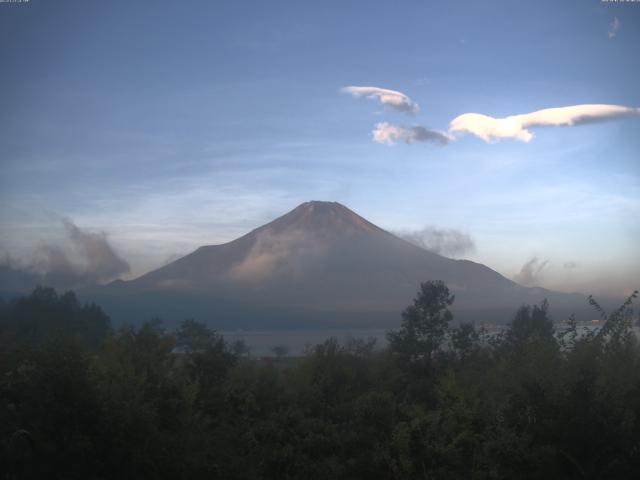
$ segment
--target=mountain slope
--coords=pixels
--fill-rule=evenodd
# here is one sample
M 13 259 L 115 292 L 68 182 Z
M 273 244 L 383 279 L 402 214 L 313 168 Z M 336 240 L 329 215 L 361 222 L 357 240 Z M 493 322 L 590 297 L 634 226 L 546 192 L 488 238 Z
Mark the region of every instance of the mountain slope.
M 249 317 L 251 326 L 268 326 L 289 316 L 294 322 L 337 320 L 398 319 L 398 313 L 410 302 L 422 281 L 437 279 L 445 281 L 456 295 L 456 310 L 464 317 L 476 319 L 489 316 L 497 321 L 523 303 L 539 302 L 546 297 L 557 307 L 579 307 L 584 298 L 537 289 L 524 288 L 483 265 L 465 260 L 453 260 L 419 248 L 376 226 L 339 203 L 314 201 L 305 203 L 279 218 L 229 243 L 202 247 L 167 265 L 131 281 L 115 283 L 92 292 L 88 295 L 101 302 L 113 305 L 116 311 L 127 311 L 126 304 L 139 315 L 153 313 L 166 317 L 194 316 L 208 319 L 213 323 L 224 322 L 246 326 Z

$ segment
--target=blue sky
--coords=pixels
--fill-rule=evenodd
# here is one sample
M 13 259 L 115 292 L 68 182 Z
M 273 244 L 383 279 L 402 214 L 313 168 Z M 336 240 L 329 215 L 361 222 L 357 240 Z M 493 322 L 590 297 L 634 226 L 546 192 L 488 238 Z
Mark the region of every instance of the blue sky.
M 418 230 L 427 226 L 459 230 L 471 235 L 477 248 L 463 256 L 486 264 L 512 278 L 530 258 L 548 262 L 538 273 L 534 283 L 560 290 L 622 294 L 640 285 L 640 117 L 569 127 L 534 128 L 530 143 L 507 138 L 489 143 L 467 134 L 444 146 L 427 143 L 384 145 L 372 142 L 372 130 L 379 121 L 446 131 L 453 118 L 472 111 L 497 118 L 584 103 L 640 107 L 640 2 L 563 1 L 373 2 L 186 1 L 182 2 L 32 0 L 17 4 L 0 4 L 0 119 L 0 251 L 26 263 L 46 242 L 64 242 L 60 218 L 67 217 L 86 230 L 107 232 L 111 242 L 131 264 L 133 277 L 204 244 L 226 242 L 310 199 L 339 201 L 387 230 Z M 421 106 L 413 118 L 366 98 L 356 98 L 339 90 L 348 85 L 373 86 L 401 91 Z

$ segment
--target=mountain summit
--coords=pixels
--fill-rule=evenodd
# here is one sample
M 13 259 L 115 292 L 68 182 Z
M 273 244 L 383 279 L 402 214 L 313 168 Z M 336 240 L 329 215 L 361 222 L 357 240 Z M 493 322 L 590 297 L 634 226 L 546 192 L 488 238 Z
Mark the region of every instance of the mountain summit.
M 456 296 L 456 310 L 471 320 L 512 313 L 520 304 L 540 301 L 546 297 L 564 306 L 577 303 L 575 297 L 539 289 L 524 288 L 485 266 L 471 261 L 450 259 L 417 247 L 380 228 L 339 203 L 311 201 L 229 243 L 202 247 L 167 265 L 131 281 L 114 284 L 95 292 L 100 301 L 116 305 L 119 312 L 122 305 L 136 305 L 135 311 L 164 316 L 203 317 L 215 324 L 268 327 L 275 322 L 305 322 L 310 319 L 321 322 L 347 322 L 356 318 L 361 322 L 397 321 L 400 311 L 410 303 L 421 281 L 444 280 Z M 154 306 L 148 312 L 145 305 Z
M 310 201 L 300 205 L 288 213 L 259 229 L 270 229 L 274 231 L 281 231 L 287 229 L 302 229 L 322 235 L 332 234 L 338 236 L 347 236 L 360 233 L 365 235 L 384 231 L 338 202 Z

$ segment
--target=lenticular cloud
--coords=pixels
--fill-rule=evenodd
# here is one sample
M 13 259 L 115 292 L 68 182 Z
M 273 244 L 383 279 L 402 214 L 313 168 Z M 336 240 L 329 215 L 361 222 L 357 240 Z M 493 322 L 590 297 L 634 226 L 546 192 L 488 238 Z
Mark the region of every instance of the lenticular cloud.
M 529 113 L 512 115 L 502 118 L 498 118 L 479 113 L 465 113 L 454 118 L 450 123 L 448 132 L 432 130 L 420 125 L 410 127 L 383 122 L 376 124 L 372 134 L 373 140 L 377 143 L 390 145 L 400 141 L 409 144 L 429 142 L 445 145 L 465 134 L 471 134 L 489 143 L 505 139 L 513 139 L 528 143 L 535 136 L 531 129 L 541 127 L 572 126 L 605 121 L 640 115 L 640 108 L 603 104 L 583 104 L 577 105 L 543 109 Z M 346 86 L 341 91 L 357 97 L 364 97 L 376 100 L 381 104 L 397 111 L 413 115 L 419 111 L 418 105 L 402 92 L 371 86 Z
M 408 144 L 423 142 L 431 142 L 445 145 L 449 142 L 450 138 L 446 133 L 428 129 L 422 126 L 417 126 L 409 127 L 394 125 L 384 122 L 377 123 L 372 133 L 373 139 L 376 143 L 386 144 L 391 145 L 398 141 L 402 141 Z
M 535 135 L 528 129 L 536 127 L 559 126 L 571 126 L 598 122 L 632 116 L 640 115 L 640 108 L 634 108 L 616 105 L 596 104 L 587 104 L 539 110 L 531 113 L 515 115 L 502 118 L 496 118 L 486 115 L 475 113 L 466 113 L 451 120 L 449 133 L 453 135 L 462 134 L 472 134 L 487 142 L 508 138 L 515 139 L 528 143 Z
M 367 86 L 349 86 L 342 88 L 342 92 L 351 94 L 357 97 L 363 96 L 367 98 L 378 100 L 382 104 L 397 111 L 410 114 L 416 114 L 419 110 L 419 106 L 406 95 L 397 91 L 377 87 Z

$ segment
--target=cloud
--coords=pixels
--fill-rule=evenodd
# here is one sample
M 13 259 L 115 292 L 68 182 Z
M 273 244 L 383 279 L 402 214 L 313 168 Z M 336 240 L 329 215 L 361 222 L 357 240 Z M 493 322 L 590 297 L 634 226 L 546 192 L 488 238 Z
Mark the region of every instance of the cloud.
M 406 95 L 400 92 L 383 88 L 367 86 L 348 86 L 341 89 L 342 92 L 351 94 L 356 97 L 364 96 L 368 98 L 377 100 L 382 104 L 397 111 L 409 114 L 416 114 L 419 110 L 419 106 Z
M 530 113 L 498 118 L 476 113 L 467 113 L 459 116 L 451 121 L 449 133 L 454 135 L 468 133 L 476 136 L 487 142 L 508 138 L 528 142 L 533 138 L 533 134 L 527 129 L 535 127 L 556 126 L 571 126 L 599 122 L 632 116 L 640 115 L 640 108 L 635 108 L 615 105 L 597 104 L 585 104 L 572 106 L 544 109 Z
M 233 280 L 245 282 L 258 282 L 275 275 L 291 275 L 295 277 L 303 275 L 306 269 L 326 248 L 318 238 L 303 230 L 295 230 L 284 233 L 274 233 L 270 230 L 262 230 L 257 235 L 255 243 L 244 258 L 229 270 L 229 275 Z
M 470 235 L 455 229 L 439 229 L 432 226 L 428 226 L 422 229 L 413 231 L 397 232 L 397 236 L 419 247 L 432 252 L 446 256 L 459 256 L 471 252 L 475 250 L 475 243 Z
M 80 228 L 70 219 L 63 218 L 61 222 L 64 230 L 64 242 L 48 243 L 41 244 L 30 262 L 17 262 L 8 256 L 0 262 L 0 284 L 9 289 L 30 290 L 38 283 L 58 288 L 75 288 L 111 280 L 130 270 L 129 264 L 119 256 L 108 240 L 105 232 L 88 232 Z
M 548 264 L 548 260 L 542 261 L 541 263 L 537 257 L 533 257 L 523 265 L 519 273 L 513 278 L 516 282 L 524 286 L 535 286 L 539 284 L 540 280 L 539 276 L 542 271 Z
M 373 139 L 376 143 L 392 145 L 397 141 L 402 141 L 408 144 L 423 142 L 433 142 L 445 145 L 449 142 L 450 138 L 446 133 L 428 129 L 424 127 L 420 126 L 409 127 L 394 125 L 384 122 L 377 123 L 372 133 Z
M 80 228 L 72 220 L 64 218 L 62 223 L 68 244 L 64 248 L 57 244 L 46 244 L 40 247 L 39 252 L 40 257 L 34 268 L 41 273 L 44 284 L 60 287 L 74 287 L 92 284 L 111 280 L 124 273 L 129 272 L 130 268 L 128 263 L 118 255 L 108 241 L 107 236 L 104 232 L 88 232 Z
M 609 25 L 608 36 L 609 40 L 615 38 L 620 27 L 620 23 L 619 18 L 615 17 Z
M 571 126 L 599 122 L 640 115 L 640 108 L 605 104 L 583 104 L 577 105 L 543 109 L 529 113 L 513 115 L 502 118 L 497 118 L 478 113 L 465 113 L 454 118 L 450 123 L 448 132 L 433 130 L 418 125 L 410 127 L 381 122 L 376 125 L 372 133 L 373 139 L 376 143 L 391 145 L 398 141 L 410 144 L 422 142 L 433 142 L 445 145 L 454 140 L 460 135 L 473 134 L 488 143 L 504 139 L 515 139 L 526 143 L 532 140 L 534 135 L 529 129 L 538 127 L 561 126 Z M 369 86 L 346 86 L 341 91 L 358 97 L 363 96 L 377 100 L 382 104 L 401 112 L 414 114 L 419 111 L 418 105 L 402 92 Z M 615 34 L 620 24 L 616 16 L 611 25 L 610 37 Z
M 63 225 L 68 236 L 72 242 L 76 250 L 84 260 L 84 273 L 99 281 L 109 280 L 121 274 L 129 272 L 130 268 L 128 263 L 118 255 L 108 241 L 106 233 L 102 232 L 96 233 L 87 232 L 81 229 L 68 219 L 63 219 Z
M 45 245 L 41 247 L 40 252 L 43 258 L 38 263 L 38 268 L 44 275 L 44 281 L 47 285 L 56 286 L 73 286 L 86 283 L 83 275 L 79 268 L 71 262 L 67 255 L 62 248 L 57 245 Z

